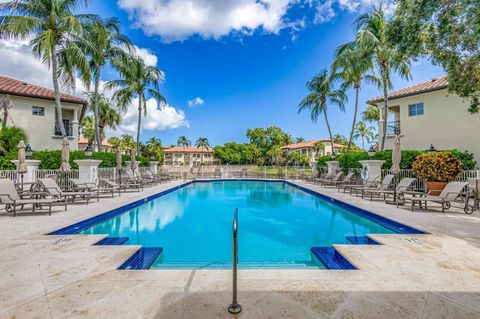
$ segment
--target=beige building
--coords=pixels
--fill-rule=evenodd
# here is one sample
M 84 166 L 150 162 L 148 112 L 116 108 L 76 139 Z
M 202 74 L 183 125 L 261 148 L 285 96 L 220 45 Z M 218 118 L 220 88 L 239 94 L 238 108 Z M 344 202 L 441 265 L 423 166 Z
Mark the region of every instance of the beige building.
M 7 125 L 13 125 L 22 128 L 27 134 L 29 141 L 28 141 L 33 150 L 48 150 L 61 149 L 62 137 L 56 120 L 54 96 L 54 91 L 49 89 L 34 85 L 25 82 L 2 76 L 0 76 L 0 98 L 8 98 L 11 102 L 7 121 Z M 63 123 L 67 133 L 71 150 L 77 150 L 78 146 L 79 130 L 79 124 L 86 111 L 88 102 L 78 97 L 65 94 L 61 94 L 62 108 L 62 113 Z
M 456 95 L 447 93 L 448 82 L 446 76 L 443 76 L 389 93 L 389 108 L 387 138 L 386 149 L 392 149 L 395 134 L 400 134 L 402 150 L 424 150 L 429 148 L 432 143 L 437 150 L 457 149 L 461 151 L 467 150 L 474 153 L 477 160 L 480 160 L 480 114 L 472 114 L 468 112 L 469 102 L 463 100 Z M 383 108 L 383 97 L 369 99 L 367 103 Z M 379 131 L 381 136 L 382 121 L 379 121 Z
M 286 155 L 291 152 L 296 152 L 302 154 L 306 154 L 310 158 L 310 162 L 315 162 L 318 157 L 326 155 L 332 155 L 332 149 L 330 139 L 324 138 L 326 139 L 313 140 L 299 143 L 291 144 L 285 146 L 281 148 Z M 334 143 L 334 150 L 336 154 L 340 153 L 343 145 Z M 315 148 L 315 144 L 318 142 L 323 144 L 323 147 L 320 148 L 318 152 Z
M 79 138 L 78 145 L 78 150 L 80 151 L 84 151 L 88 145 L 88 139 L 85 137 L 84 136 L 80 136 Z M 102 152 L 114 152 L 115 150 L 115 149 L 107 140 L 103 140 L 102 143 Z
M 208 148 L 186 147 L 178 146 L 176 147 L 164 147 L 164 165 L 183 166 L 198 166 L 202 164 L 207 165 L 220 164 L 220 160 L 213 158 L 213 148 Z

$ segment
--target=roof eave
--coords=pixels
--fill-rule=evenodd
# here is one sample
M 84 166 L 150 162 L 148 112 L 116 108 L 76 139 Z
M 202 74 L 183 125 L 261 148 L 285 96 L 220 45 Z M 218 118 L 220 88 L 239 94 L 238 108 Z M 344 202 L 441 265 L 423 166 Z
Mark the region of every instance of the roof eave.
M 418 95 L 431 92 L 447 89 L 449 85 L 445 85 L 440 87 L 429 89 L 427 89 L 422 91 L 411 93 L 402 94 L 394 97 L 388 98 L 389 101 L 398 99 L 406 97 Z M 367 104 L 374 105 L 377 103 L 383 102 L 385 100 L 382 98 L 374 100 L 367 100 Z

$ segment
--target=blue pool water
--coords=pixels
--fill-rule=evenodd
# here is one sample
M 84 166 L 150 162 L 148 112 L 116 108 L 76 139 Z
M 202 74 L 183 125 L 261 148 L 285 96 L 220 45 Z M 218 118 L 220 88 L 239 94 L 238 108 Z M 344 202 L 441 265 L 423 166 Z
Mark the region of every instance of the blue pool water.
M 239 267 L 322 267 L 310 253 L 311 247 L 347 243 L 346 236 L 360 236 L 370 233 L 395 233 L 389 229 L 323 199 L 305 192 L 282 182 L 238 181 L 218 181 L 192 184 L 143 204 L 111 219 L 83 231 L 82 234 L 108 234 L 113 237 L 129 237 L 127 244 L 139 244 L 146 247 L 163 247 L 163 252 L 151 268 L 183 268 L 222 267 L 230 265 L 232 257 L 232 221 L 234 208 L 239 208 Z

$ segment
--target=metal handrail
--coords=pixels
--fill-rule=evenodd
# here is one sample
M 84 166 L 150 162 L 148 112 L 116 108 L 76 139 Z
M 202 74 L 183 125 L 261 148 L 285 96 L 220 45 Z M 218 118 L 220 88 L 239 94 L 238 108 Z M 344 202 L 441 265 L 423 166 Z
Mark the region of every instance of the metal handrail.
M 227 309 L 228 309 L 229 313 L 236 314 L 241 313 L 242 309 L 241 305 L 237 301 L 237 275 L 238 253 L 238 235 L 237 237 L 238 229 L 238 208 L 235 208 L 234 212 L 233 223 L 233 250 L 232 273 L 233 283 L 232 304 L 229 305 Z

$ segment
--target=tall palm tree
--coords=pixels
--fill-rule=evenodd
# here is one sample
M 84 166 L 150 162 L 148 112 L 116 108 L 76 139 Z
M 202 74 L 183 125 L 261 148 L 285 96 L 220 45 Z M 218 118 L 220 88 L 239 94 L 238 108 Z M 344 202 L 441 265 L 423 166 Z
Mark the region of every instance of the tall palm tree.
M 149 146 L 157 148 L 155 147 L 161 147 L 162 145 L 161 140 L 155 137 L 152 137 L 148 139 L 146 143 Z
M 343 90 L 334 89 L 332 79 L 329 75 L 327 70 L 323 70 L 306 84 L 310 93 L 300 102 L 298 112 L 309 110 L 312 121 L 317 122 L 320 115 L 323 113 L 329 134 L 332 150 L 334 150 L 334 141 L 331 128 L 327 114 L 327 105 L 329 104 L 338 106 L 342 112 L 345 108 L 345 102 L 347 101 L 347 97 Z
M 123 79 L 114 80 L 107 82 L 106 89 L 118 89 L 113 95 L 113 99 L 121 109 L 126 110 L 134 98 L 138 98 L 138 112 L 137 135 L 136 144 L 137 142 L 137 153 L 140 154 L 140 142 L 141 126 L 142 110 L 145 117 L 147 114 L 147 95 L 155 99 L 159 104 L 159 108 L 164 108 L 166 104 L 166 100 L 159 90 L 160 83 L 164 78 L 164 73 L 155 66 L 147 66 L 141 57 L 136 56 L 126 55 L 118 59 L 111 61 Z
M 133 45 L 129 39 L 120 32 L 120 21 L 116 18 L 108 18 L 94 23 L 85 27 L 85 37 L 87 41 L 79 41 L 79 47 L 88 54 L 90 66 L 93 77 L 94 90 L 93 93 L 93 108 L 95 123 L 95 138 L 97 142 L 98 152 L 102 151 L 101 137 L 102 137 L 100 125 L 99 110 L 99 89 L 101 72 L 103 68 L 109 60 L 114 60 L 119 59 L 127 53 L 123 50 L 127 48 L 130 53 L 134 51 Z
M 364 149 L 366 139 L 369 144 L 374 138 L 374 128 L 371 126 L 367 126 L 365 122 L 361 122 L 361 121 L 356 124 L 354 132 L 354 138 L 356 139 L 361 138 L 362 144 L 362 148 Z
M 345 91 L 351 88 L 353 88 L 355 92 L 355 101 L 354 114 L 350 134 L 347 145 L 346 153 L 349 153 L 353 139 L 354 131 L 357 119 L 359 99 L 359 95 L 361 88 L 362 81 L 366 80 L 366 81 L 374 84 L 379 88 L 381 85 L 381 80 L 374 74 L 369 71 L 373 71 L 374 65 L 372 60 L 366 52 L 358 47 L 355 42 L 351 42 L 342 45 L 337 48 L 335 55 L 335 60 L 332 66 L 332 72 L 336 78 L 340 78 L 342 81 L 341 88 Z
M 81 39 L 85 24 L 94 23 L 98 18 L 93 14 L 74 14 L 80 3 L 88 1 L 74 0 L 18 0 L 0 3 L 0 18 L 0 38 L 9 39 L 31 39 L 30 43 L 34 56 L 38 58 L 51 69 L 51 74 L 54 90 L 56 116 L 58 126 L 63 137 L 67 135 L 63 124 L 60 94 L 60 82 L 64 85 L 73 89 L 75 85 L 75 71 L 79 71 L 83 82 L 88 86 L 90 82 L 90 71 L 88 61 L 85 54 L 80 48 L 76 42 Z
M 177 145 L 180 146 L 186 147 L 191 146 L 191 141 L 185 136 L 180 136 L 177 142 Z
M 195 145 L 196 147 L 201 149 L 204 150 L 208 149 L 210 146 L 207 138 L 205 137 L 199 137 L 196 142 Z M 201 163 L 203 163 L 204 159 L 204 154 L 202 151 L 201 156 Z
M 95 94 L 95 92 L 88 92 L 87 94 L 90 98 L 90 103 L 89 103 L 91 111 L 94 111 L 95 107 L 95 99 L 97 102 L 98 122 L 100 137 L 102 140 L 105 135 L 105 128 L 107 127 L 112 129 L 116 129 L 117 125 L 119 125 L 121 121 L 121 115 L 116 107 L 114 107 L 109 99 L 103 94 Z M 96 128 L 95 131 L 95 140 L 98 144 L 97 133 Z M 96 123 L 94 118 L 94 127 Z
M 372 11 L 361 14 L 356 20 L 357 31 L 355 37 L 354 42 L 360 49 L 368 54 L 378 70 L 381 76 L 382 88 L 383 89 L 384 103 L 383 111 L 381 115 L 382 127 L 382 131 L 380 143 L 380 150 L 384 151 L 387 131 L 388 109 L 388 89 L 391 88 L 391 82 L 390 75 L 392 71 L 397 72 L 402 78 L 411 79 L 410 70 L 410 64 L 408 59 L 398 53 L 394 46 L 388 40 L 387 33 L 389 25 L 386 19 L 381 4 L 378 8 L 374 7 Z
M 132 150 L 135 148 L 136 144 L 132 136 L 127 134 L 125 134 L 121 136 L 120 140 L 120 144 L 123 149 L 128 150 Z

